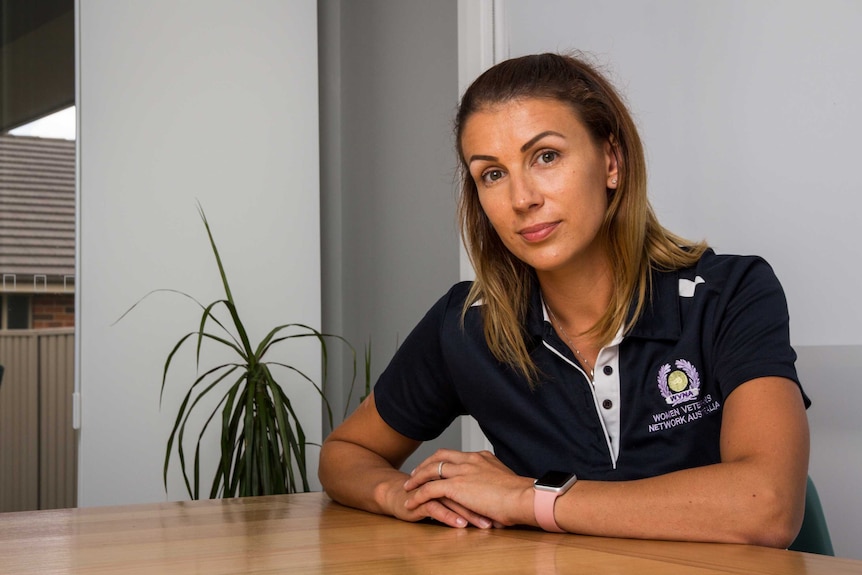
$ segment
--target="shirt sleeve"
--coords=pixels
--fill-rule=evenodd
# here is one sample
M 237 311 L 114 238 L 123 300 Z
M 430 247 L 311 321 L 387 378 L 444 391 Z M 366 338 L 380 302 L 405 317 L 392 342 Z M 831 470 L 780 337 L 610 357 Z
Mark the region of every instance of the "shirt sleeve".
M 715 342 L 717 363 L 716 368 L 717 379 L 725 398 L 740 385 L 758 377 L 776 376 L 790 379 L 798 384 L 807 408 L 811 402 L 802 389 L 795 367 L 796 354 L 790 343 L 788 307 L 783 289 L 772 268 L 761 257 L 742 258 L 743 265 L 736 265 L 730 273 L 722 296 L 726 301 L 717 309 L 721 310 Z
M 452 382 L 441 343 L 442 329 L 447 314 L 460 313 L 459 301 L 463 303 L 463 298 L 456 297 L 456 291 L 463 291 L 464 284 L 458 284 L 429 310 L 404 341 L 374 387 L 374 394 L 377 410 L 384 421 L 396 431 L 412 439 L 424 441 L 436 438 L 453 422 L 456 417 L 465 413 Z

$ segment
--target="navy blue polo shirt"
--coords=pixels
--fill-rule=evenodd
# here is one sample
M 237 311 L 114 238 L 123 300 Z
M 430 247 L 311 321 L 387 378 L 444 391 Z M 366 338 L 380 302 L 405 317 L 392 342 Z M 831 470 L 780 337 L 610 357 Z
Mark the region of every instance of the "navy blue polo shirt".
M 518 371 L 494 358 L 485 341 L 479 305 L 469 308 L 462 326 L 461 311 L 471 283 L 458 283 L 431 308 L 403 343 L 373 389 L 377 408 L 385 422 L 402 435 L 422 441 L 436 438 L 460 415 L 473 415 L 503 463 L 519 475 L 535 477 L 551 469 L 575 472 L 582 479 L 609 480 L 635 479 L 720 462 L 719 437 L 724 403 L 737 386 L 757 377 L 781 376 L 799 383 L 794 364 L 796 356 L 789 342 L 789 321 L 785 295 L 771 267 L 761 257 L 717 255 L 709 249 L 692 269 L 653 273 L 650 295 L 642 315 L 625 337 L 619 337 L 600 351 L 595 368 L 595 384 L 589 381 L 573 355 L 548 323 L 537 282 L 532 292 L 525 327 L 527 347 L 542 376 L 532 389 Z M 807 407 L 811 403 L 799 387 Z

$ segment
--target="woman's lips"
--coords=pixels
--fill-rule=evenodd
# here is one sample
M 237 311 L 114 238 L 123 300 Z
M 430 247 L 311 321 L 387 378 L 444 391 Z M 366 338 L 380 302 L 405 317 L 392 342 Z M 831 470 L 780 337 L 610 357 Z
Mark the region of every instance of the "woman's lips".
M 536 242 L 541 241 L 548 237 L 556 228 L 560 222 L 548 222 L 535 225 L 524 228 L 518 232 L 523 238 L 529 242 Z

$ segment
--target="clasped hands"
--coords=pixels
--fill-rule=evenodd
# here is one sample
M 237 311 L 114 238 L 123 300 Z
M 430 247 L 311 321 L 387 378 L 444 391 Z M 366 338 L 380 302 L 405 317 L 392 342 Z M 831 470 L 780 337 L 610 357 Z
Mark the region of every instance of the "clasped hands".
M 533 512 L 533 479 L 516 475 L 489 451 L 469 452 L 441 449 L 418 465 L 411 473 L 409 478 L 403 485 L 403 512 L 396 510 L 396 516 L 409 521 L 431 518 L 452 527 L 465 527 L 471 524 L 480 528 L 502 527 L 519 524 L 535 524 Z

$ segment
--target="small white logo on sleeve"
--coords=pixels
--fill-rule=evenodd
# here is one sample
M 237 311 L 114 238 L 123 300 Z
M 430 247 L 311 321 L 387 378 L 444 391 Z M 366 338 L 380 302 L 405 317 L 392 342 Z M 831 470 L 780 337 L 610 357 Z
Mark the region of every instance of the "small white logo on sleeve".
M 679 296 L 689 298 L 694 296 L 697 285 L 705 283 L 705 280 L 700 276 L 696 276 L 694 281 L 686 279 L 680 279 L 678 286 Z

